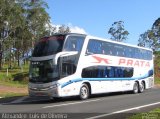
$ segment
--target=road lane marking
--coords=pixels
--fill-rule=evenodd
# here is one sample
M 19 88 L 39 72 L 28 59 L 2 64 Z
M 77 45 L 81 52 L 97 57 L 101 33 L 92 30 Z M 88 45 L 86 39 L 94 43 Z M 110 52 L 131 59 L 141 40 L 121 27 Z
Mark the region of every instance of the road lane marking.
M 153 103 L 145 105 L 135 107 L 122 110 L 113 112 L 108 114 L 104 114 L 100 115 L 87 118 L 85 119 L 95 119 L 104 117 L 112 115 L 126 112 L 134 110 L 139 110 L 139 109 L 147 107 L 156 105 L 160 104 L 160 102 L 155 102 L 157 103 Z
M 41 108 L 49 108 L 58 107 L 70 105 L 78 104 L 82 103 L 93 102 L 101 100 L 99 99 L 95 99 L 97 100 L 93 100 L 83 101 L 71 103 L 62 104 L 56 105 L 46 106 Z

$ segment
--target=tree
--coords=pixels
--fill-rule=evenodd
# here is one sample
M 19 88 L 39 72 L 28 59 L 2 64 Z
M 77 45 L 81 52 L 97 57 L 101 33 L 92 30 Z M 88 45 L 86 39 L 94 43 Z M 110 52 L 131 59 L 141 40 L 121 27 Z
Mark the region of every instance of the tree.
M 140 34 L 138 42 L 138 46 L 145 47 L 149 47 L 149 39 L 148 35 L 150 31 L 149 29 L 148 31 L 147 31 L 142 34 Z
M 151 48 L 154 50 L 152 51 L 158 51 L 160 48 L 160 18 L 158 18 L 153 24 L 151 29 L 140 35 L 140 37 L 138 41 L 138 45 L 141 46 Z
M 46 25 L 49 24 L 50 24 L 50 18 L 48 14 L 45 9 L 48 8 L 47 3 L 43 0 L 0 0 L 0 42 L 0 68 L 1 70 L 2 59 L 4 59 L 4 57 L 5 51 L 11 50 L 9 51 L 10 53 L 12 48 L 14 48 L 16 49 L 13 57 L 16 57 L 17 60 L 24 55 L 25 52 L 33 47 L 33 42 L 41 37 L 45 36 L 45 35 L 47 32 Z M 6 38 L 2 37 L 7 35 L 4 33 L 5 26 L 7 26 L 9 28 L 9 32 L 6 32 L 8 37 Z M 9 57 L 9 61 L 11 61 L 12 57 L 10 55 Z M 8 24 L 6 25 L 4 23 L 7 23 L 4 21 L 7 21 Z
M 118 21 L 113 23 L 111 28 L 109 29 L 108 34 L 111 34 L 111 39 L 119 42 L 122 42 L 127 39 L 127 37 L 129 34 L 130 33 L 126 30 L 125 29 L 123 24 L 125 23 L 122 21 Z
M 152 40 L 151 43 L 151 48 L 154 50 L 159 50 L 160 46 L 160 18 L 156 19 L 158 20 L 154 20 L 156 21 L 153 23 L 151 32 L 148 34 L 148 37 Z
M 8 38 L 8 30 L 6 33 L 6 25 L 7 25 L 7 30 L 10 24 L 10 20 L 11 16 L 12 8 L 16 6 L 13 5 L 14 2 L 13 1 L 5 0 L 1 0 L 0 3 L 0 7 L 1 5 L 0 10 L 0 70 L 2 67 L 2 63 L 4 48 L 4 42 L 6 39 L 6 35 Z M 6 24 L 4 23 L 8 23 Z
M 71 32 L 69 27 L 64 25 L 61 25 L 58 29 L 58 33 L 70 33 Z
M 154 36 L 158 38 L 160 38 L 160 18 L 159 18 L 153 23 L 152 27 L 153 33 L 154 31 Z
M 48 14 L 45 10 L 45 8 L 48 8 L 47 4 L 42 0 L 32 0 L 32 2 L 29 2 L 27 5 L 27 10 L 26 8 L 27 13 L 26 17 L 27 21 L 27 24 L 29 29 L 32 34 L 33 39 L 35 40 L 39 39 L 39 38 L 44 36 L 46 32 L 46 27 L 47 23 L 49 26 L 50 22 L 50 18 Z
M 63 25 L 62 25 L 55 27 L 54 25 L 50 24 L 46 26 L 47 30 L 46 31 L 46 36 L 57 34 L 61 34 L 70 33 L 71 32 L 69 26 Z

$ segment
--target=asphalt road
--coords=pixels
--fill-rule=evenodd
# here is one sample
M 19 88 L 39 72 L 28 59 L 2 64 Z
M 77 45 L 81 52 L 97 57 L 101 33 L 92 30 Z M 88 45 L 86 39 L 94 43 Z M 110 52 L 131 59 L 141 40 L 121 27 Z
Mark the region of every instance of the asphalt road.
M 24 97 L 12 102 L 0 104 L 0 108 L 1 118 L 4 118 L 8 116 L 7 114 L 12 112 L 25 114 L 26 113 L 30 114 L 29 117 L 33 119 L 37 117 L 38 118 L 56 118 L 56 117 L 61 119 L 64 118 L 70 119 L 71 118 L 77 118 L 81 119 L 85 118 L 89 119 L 104 118 L 113 118 L 111 119 L 118 118 L 127 118 L 125 117 L 135 113 L 144 112 L 150 111 L 150 110 L 155 108 L 160 107 L 160 88 L 155 88 L 147 90 L 143 93 L 138 94 L 124 93 L 115 93 L 92 96 L 89 100 L 82 101 L 77 98 L 65 98 L 59 101 L 50 100 L 46 98 L 34 98 Z

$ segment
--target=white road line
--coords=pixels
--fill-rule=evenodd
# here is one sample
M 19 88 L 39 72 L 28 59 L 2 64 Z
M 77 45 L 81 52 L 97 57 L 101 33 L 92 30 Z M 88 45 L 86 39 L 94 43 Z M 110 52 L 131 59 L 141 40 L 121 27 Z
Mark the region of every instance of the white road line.
M 160 104 L 160 102 L 155 102 L 157 103 L 153 103 L 145 105 L 135 107 L 131 108 L 118 111 L 107 114 L 104 114 L 100 115 L 87 118 L 85 119 L 95 119 L 104 117 L 116 114 L 127 112 L 133 110 L 138 110 L 142 108 L 156 105 Z
M 97 100 L 92 100 L 84 101 L 76 102 L 63 104 L 56 105 L 46 106 L 41 108 L 49 108 L 58 107 L 70 105 L 78 104 L 82 103 L 93 102 L 101 100 L 99 99 L 95 99 Z

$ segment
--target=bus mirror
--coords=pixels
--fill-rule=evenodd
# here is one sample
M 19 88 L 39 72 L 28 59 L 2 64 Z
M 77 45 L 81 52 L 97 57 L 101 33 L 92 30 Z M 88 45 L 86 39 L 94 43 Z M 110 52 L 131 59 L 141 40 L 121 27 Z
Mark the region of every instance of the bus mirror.
M 78 53 L 78 51 L 70 51 L 68 52 L 61 52 L 56 55 L 55 58 L 54 64 L 57 65 L 58 61 L 59 58 L 62 57 L 68 56 L 77 55 Z
M 69 56 L 76 55 L 78 54 L 78 51 L 72 51 L 68 52 L 63 52 L 65 53 L 60 56 L 61 57 Z

